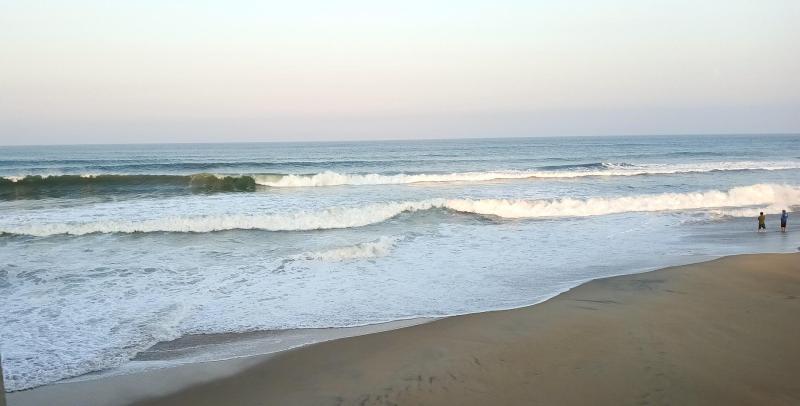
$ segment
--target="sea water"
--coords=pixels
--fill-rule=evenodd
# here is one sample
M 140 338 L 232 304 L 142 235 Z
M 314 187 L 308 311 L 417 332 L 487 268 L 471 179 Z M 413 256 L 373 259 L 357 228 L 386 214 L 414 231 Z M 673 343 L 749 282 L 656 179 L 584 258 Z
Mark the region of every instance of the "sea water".
M 434 317 L 517 307 L 536 303 L 590 279 L 643 271 L 735 253 L 796 251 L 800 240 L 790 213 L 789 233 L 778 233 L 778 212 L 800 210 L 800 135 L 777 136 L 609 137 L 305 143 L 124 145 L 0 147 L 0 342 L 6 391 L 21 390 L 92 372 L 123 367 L 154 344 L 190 335 L 352 326 L 422 317 Z M 754 233 L 759 211 L 768 213 L 768 233 Z

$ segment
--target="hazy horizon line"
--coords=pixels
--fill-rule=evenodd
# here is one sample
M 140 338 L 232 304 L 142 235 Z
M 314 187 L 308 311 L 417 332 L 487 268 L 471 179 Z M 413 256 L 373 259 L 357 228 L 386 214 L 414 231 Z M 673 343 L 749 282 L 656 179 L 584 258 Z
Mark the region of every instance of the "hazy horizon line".
M 470 140 L 495 140 L 545 138 L 582 138 L 627 137 L 688 137 L 697 136 L 702 137 L 725 136 L 735 137 L 756 136 L 800 136 L 800 131 L 796 132 L 775 132 L 763 133 L 757 132 L 735 133 L 686 133 L 670 134 L 666 133 L 658 134 L 618 134 L 572 135 L 546 135 L 514 136 L 468 136 L 417 138 L 398 138 L 368 139 L 362 138 L 344 139 L 296 140 L 298 141 L 286 140 L 240 141 L 183 141 L 161 142 L 136 142 L 104 143 L 86 142 L 49 144 L 51 143 L 31 144 L 6 144 L 0 143 L 0 147 L 35 147 L 58 146 L 112 146 L 117 145 L 121 146 L 132 145 L 187 145 L 206 144 L 210 145 L 233 144 L 288 144 L 355 143 L 373 143 L 407 141 L 447 141 Z

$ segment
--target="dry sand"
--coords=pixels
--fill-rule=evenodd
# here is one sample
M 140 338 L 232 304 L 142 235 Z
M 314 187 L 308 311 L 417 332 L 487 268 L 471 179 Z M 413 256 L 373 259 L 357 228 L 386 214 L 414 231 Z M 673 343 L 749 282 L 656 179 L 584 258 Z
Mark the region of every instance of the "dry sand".
M 230 376 L 193 386 L 168 396 L 146 400 L 136 405 L 587 405 L 800 405 L 800 254 L 763 254 L 729 257 L 705 263 L 589 282 L 542 304 L 519 309 L 453 317 L 403 329 L 332 341 L 282 353 Z

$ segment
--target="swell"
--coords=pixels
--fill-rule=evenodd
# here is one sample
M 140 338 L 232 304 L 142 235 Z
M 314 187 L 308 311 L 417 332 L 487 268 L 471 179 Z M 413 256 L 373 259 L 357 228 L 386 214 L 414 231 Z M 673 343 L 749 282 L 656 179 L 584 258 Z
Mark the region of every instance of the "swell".
M 749 186 L 737 187 L 725 191 L 711 190 L 686 193 L 672 193 L 615 197 L 541 199 L 529 200 L 488 199 L 432 199 L 428 200 L 379 203 L 357 207 L 337 207 L 315 212 L 304 211 L 275 214 L 240 214 L 205 216 L 172 217 L 140 221 L 112 220 L 80 223 L 27 224 L 3 227 L 0 233 L 21 235 L 46 236 L 63 234 L 78 235 L 101 233 L 192 232 L 201 233 L 228 230 L 300 231 L 351 228 L 380 223 L 402 214 L 435 209 L 441 209 L 470 214 L 512 219 L 519 218 L 535 219 L 540 218 L 584 217 L 633 212 L 650 212 L 700 210 L 725 210 L 735 217 L 738 212 L 730 209 L 758 206 L 769 212 L 774 212 L 800 204 L 800 186 L 768 184 L 757 184 Z
M 269 162 L 257 161 L 228 161 L 192 162 L 160 162 L 156 160 L 122 159 L 102 161 L 92 160 L 53 160 L 41 161 L 19 160 L 0 160 L 0 169 L 5 173 L 16 171 L 32 175 L 69 173 L 75 175 L 82 173 L 97 174 L 160 174 L 181 176 L 197 173 L 227 173 L 236 172 L 245 174 L 254 173 L 287 173 L 295 171 L 311 171 L 332 167 L 345 169 L 350 168 L 381 168 L 399 166 L 415 166 L 423 162 L 434 162 L 438 165 L 461 164 L 470 162 L 481 163 L 484 159 L 440 159 L 432 160 L 430 155 L 426 159 L 397 159 L 355 160 L 349 159 L 310 161 L 286 160 Z
M 131 192 L 160 192 L 165 190 L 200 192 L 254 191 L 259 186 L 282 188 L 295 188 L 352 185 L 391 185 L 433 182 L 477 182 L 501 180 L 548 178 L 552 179 L 567 178 L 654 175 L 727 171 L 800 169 L 800 162 L 796 161 L 781 162 L 716 162 L 692 164 L 638 164 L 601 162 L 544 166 L 530 170 L 479 171 L 444 173 L 354 174 L 329 171 L 311 174 L 282 174 L 216 175 L 208 173 L 189 175 L 149 174 L 108 174 L 8 176 L 0 178 L 0 199 L 19 199 L 45 197 L 67 197 L 73 195 L 126 193 Z
M 9 199 L 20 199 L 47 196 L 67 196 L 74 193 L 82 195 L 90 193 L 99 193 L 149 192 L 161 189 L 181 189 L 210 192 L 221 191 L 250 191 L 255 190 L 256 184 L 254 178 L 250 176 L 218 176 L 210 174 L 180 175 L 135 175 L 113 174 L 100 174 L 98 175 L 31 175 L 19 177 L 6 177 L 0 178 L 0 198 Z

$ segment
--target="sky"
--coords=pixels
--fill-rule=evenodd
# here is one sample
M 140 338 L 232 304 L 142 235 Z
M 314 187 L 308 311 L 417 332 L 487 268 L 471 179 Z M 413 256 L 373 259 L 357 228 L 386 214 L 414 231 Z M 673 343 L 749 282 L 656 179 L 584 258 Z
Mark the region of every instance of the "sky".
M 800 0 L 615 1 L 505 1 L 501 0 L 421 1 L 162 1 L 0 0 L 0 145 L 31 144 L 258 141 L 653 134 L 800 133 Z

